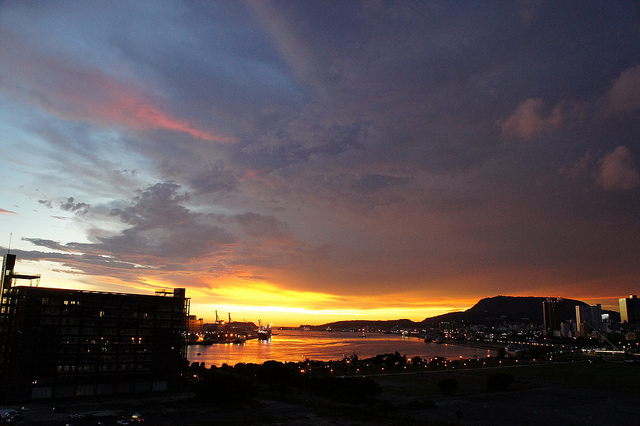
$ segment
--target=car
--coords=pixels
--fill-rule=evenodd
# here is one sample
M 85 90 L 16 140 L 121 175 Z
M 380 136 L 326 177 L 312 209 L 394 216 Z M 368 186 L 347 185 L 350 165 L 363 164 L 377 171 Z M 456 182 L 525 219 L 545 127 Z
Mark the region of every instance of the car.
M 144 418 L 143 417 L 140 413 L 136 412 L 134 413 L 132 413 L 131 416 L 130 421 L 133 422 L 144 422 Z
M 6 408 L 8 409 L 4 409 L 0 410 L 0 421 L 7 424 L 11 424 L 16 422 L 20 420 L 22 420 L 23 417 L 21 413 L 17 410 L 10 408 Z

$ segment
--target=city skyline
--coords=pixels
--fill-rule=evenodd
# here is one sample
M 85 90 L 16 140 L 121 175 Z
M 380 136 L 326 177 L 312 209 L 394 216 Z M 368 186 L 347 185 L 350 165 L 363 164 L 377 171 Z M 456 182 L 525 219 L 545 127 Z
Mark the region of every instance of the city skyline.
M 279 325 L 320 324 L 338 320 L 421 319 L 447 312 L 465 310 L 482 298 L 500 295 L 572 298 L 618 311 L 618 299 L 639 293 L 640 265 L 640 10 L 631 2 L 585 3 L 532 1 L 512 2 L 177 2 L 55 2 L 1 2 L 0 9 L 0 137 L 3 154 L 0 197 L 0 250 L 18 255 L 17 272 L 42 274 L 41 286 L 148 294 L 159 288 L 186 288 L 193 314 L 212 321 L 215 311 L 239 320 L 272 322 Z

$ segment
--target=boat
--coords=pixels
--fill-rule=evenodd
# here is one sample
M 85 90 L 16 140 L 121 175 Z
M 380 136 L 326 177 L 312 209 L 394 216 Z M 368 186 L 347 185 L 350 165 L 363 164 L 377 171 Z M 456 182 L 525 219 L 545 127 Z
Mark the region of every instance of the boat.
M 272 331 L 270 326 L 263 326 L 260 319 L 259 321 L 258 319 L 259 325 L 258 330 L 257 332 L 259 341 L 260 340 L 270 340 L 272 335 Z
M 435 335 L 437 336 L 429 336 L 425 337 L 424 342 L 429 343 L 434 343 L 441 344 L 445 343 L 445 341 L 444 337 L 440 335 Z

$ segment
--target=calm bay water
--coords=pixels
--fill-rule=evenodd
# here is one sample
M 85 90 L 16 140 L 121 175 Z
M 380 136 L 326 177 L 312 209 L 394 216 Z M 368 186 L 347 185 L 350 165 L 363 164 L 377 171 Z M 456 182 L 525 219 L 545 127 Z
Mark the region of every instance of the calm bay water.
M 250 340 L 242 344 L 215 344 L 208 346 L 193 345 L 188 347 L 187 357 L 190 362 L 204 362 L 206 366 L 214 365 L 219 366 L 225 363 L 232 366 L 238 363 L 254 363 L 261 364 L 266 361 L 273 360 L 284 362 L 298 362 L 307 359 L 322 361 L 339 360 L 346 356 L 357 354 L 359 358 L 366 358 L 381 354 L 397 352 L 410 358 L 414 356 L 429 358 L 436 356 L 452 359 L 462 356 L 463 358 L 484 357 L 493 353 L 487 350 L 456 345 L 428 343 L 414 337 L 405 337 L 389 334 L 369 334 L 363 339 L 359 333 L 288 330 L 275 330 L 271 341 Z

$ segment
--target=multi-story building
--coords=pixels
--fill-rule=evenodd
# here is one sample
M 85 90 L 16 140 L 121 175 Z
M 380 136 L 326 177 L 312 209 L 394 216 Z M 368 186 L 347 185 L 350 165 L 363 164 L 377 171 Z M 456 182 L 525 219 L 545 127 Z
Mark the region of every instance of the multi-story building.
M 598 304 L 594 306 L 582 306 L 578 305 L 575 307 L 576 311 L 576 316 L 577 332 L 578 336 L 585 336 L 593 332 L 603 332 L 602 310 L 601 305 Z
M 562 321 L 558 330 L 553 330 L 553 335 L 556 337 L 563 337 L 565 338 L 570 337 L 574 337 L 576 333 L 576 324 L 572 320 L 568 321 Z
M 630 295 L 630 298 L 620 298 L 619 303 L 621 318 L 622 323 L 634 324 L 640 324 L 640 299 L 635 295 Z
M 564 302 L 562 298 L 546 298 L 548 299 L 542 302 L 543 306 L 543 311 L 544 331 L 548 333 L 553 333 L 553 331 L 561 330 L 561 324 L 563 321 Z
M 18 279 L 33 279 L 38 277 L 14 274 L 15 255 L 8 254 L 4 258 L 0 306 L 0 399 L 32 399 L 147 392 L 171 389 L 181 386 L 183 370 L 187 363 L 185 356 L 186 319 L 189 312 L 189 299 L 185 297 L 185 290 L 161 291 L 154 295 L 141 295 L 49 288 L 27 285 L 16 285 Z
M 197 316 L 193 315 L 189 315 L 188 318 L 188 322 L 187 329 L 189 334 L 195 334 L 199 335 L 203 333 L 204 322 L 203 318 L 197 318 Z

